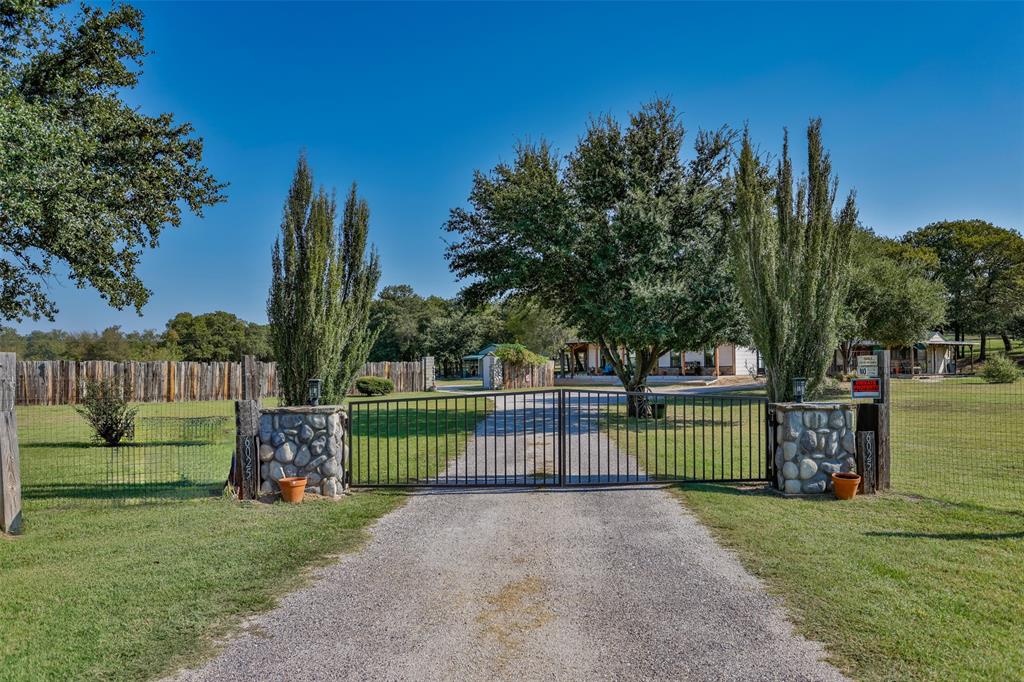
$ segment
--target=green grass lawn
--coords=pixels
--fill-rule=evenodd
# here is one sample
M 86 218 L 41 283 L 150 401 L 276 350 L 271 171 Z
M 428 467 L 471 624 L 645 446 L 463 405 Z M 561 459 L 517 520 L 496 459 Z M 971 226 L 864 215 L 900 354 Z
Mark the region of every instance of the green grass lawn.
M 365 537 L 364 527 L 402 502 L 401 494 L 359 493 L 339 502 L 319 500 L 298 505 L 242 503 L 219 499 L 189 500 L 130 506 L 45 507 L 26 499 L 24 535 L 0 540 L 0 680 L 87 679 L 131 680 L 154 678 L 209 655 L 212 641 L 238 622 L 238 618 L 270 607 L 282 593 L 282 583 L 290 590 L 302 585 L 304 567 L 324 562 L 329 555 L 356 548 Z
M 589 409 L 596 410 L 596 421 L 615 441 L 619 452 L 635 457 L 640 468 L 651 478 L 665 480 L 695 479 L 710 480 L 764 479 L 765 472 L 764 442 L 767 438 L 764 401 L 755 397 L 685 396 L 652 397 L 664 405 L 664 411 L 653 418 L 643 419 L 628 416 L 625 400 L 595 399 Z M 583 405 L 588 402 L 584 392 Z
M 69 407 L 18 407 L 24 497 L 24 535 L 0 538 L 0 680 L 154 678 L 209 655 L 213 642 L 247 615 L 270 607 L 283 592 L 300 587 L 304 568 L 356 547 L 365 536 L 364 527 L 402 502 L 402 493 L 360 492 L 339 502 L 311 499 L 300 505 L 241 503 L 219 497 L 234 445 L 233 402 L 142 404 L 133 445 L 110 449 L 93 444 L 86 423 Z M 426 401 L 437 393 L 392 395 L 417 401 L 385 404 L 390 426 L 381 437 L 394 452 L 409 452 L 428 472 L 436 456 L 454 456 L 491 404 L 486 399 L 470 397 Z M 457 402 L 459 419 L 440 420 L 445 405 L 454 416 Z M 434 445 L 434 435 L 450 444 L 442 454 Z M 357 421 L 356 436 L 366 436 Z
M 1024 383 L 993 385 L 969 378 L 934 381 L 895 381 L 892 386 L 892 493 L 841 503 L 832 499 L 783 499 L 756 485 L 750 489 L 716 484 L 689 484 L 678 490 L 683 502 L 777 594 L 782 596 L 803 633 L 827 644 L 832 660 L 858 679 L 1024 679 L 1024 467 Z M 679 406 L 669 405 L 664 419 L 626 420 L 623 407 L 602 426 L 649 471 L 673 461 L 685 442 L 690 445 L 685 460 L 701 474 L 710 474 L 709 458 L 719 472 L 730 463 L 728 437 L 738 435 L 738 421 L 722 405 L 692 397 Z M 727 435 L 712 443 L 695 436 L 702 426 Z M 754 399 L 764 391 L 744 390 L 730 394 Z
M 479 421 L 493 408 L 493 400 L 471 396 L 459 397 L 434 392 L 401 396 L 388 396 L 382 401 L 356 401 L 352 411 L 352 485 L 381 484 L 402 485 L 426 482 L 444 472 L 451 460 L 462 454 Z
M 765 580 L 771 592 L 782 596 L 801 633 L 826 643 L 831 660 L 856 678 L 867 680 L 1003 680 L 1024 679 L 1024 514 L 978 508 L 888 494 L 851 501 L 783 499 L 772 494 L 744 492 L 726 485 L 694 485 L 679 492 L 685 502 L 725 545 L 735 550 L 748 569 Z
M 232 401 L 139 404 L 134 437 L 116 447 L 106 447 L 93 442 L 91 428 L 72 406 L 20 406 L 16 407 L 24 500 L 34 506 L 79 504 L 88 500 L 108 500 L 115 498 L 203 497 L 218 493 L 227 477 L 234 445 L 234 405 Z

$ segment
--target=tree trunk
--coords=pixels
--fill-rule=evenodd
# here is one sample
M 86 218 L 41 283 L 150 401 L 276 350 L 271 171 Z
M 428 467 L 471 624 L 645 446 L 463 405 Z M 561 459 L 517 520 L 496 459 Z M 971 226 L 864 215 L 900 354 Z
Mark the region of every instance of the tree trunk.
M 1009 355 L 1012 349 L 1011 341 L 1006 331 L 1002 331 L 1000 335 L 1003 343 L 1006 354 Z
M 987 333 L 983 331 L 980 336 L 980 350 L 978 358 L 979 362 L 984 362 L 986 358 L 986 351 Z

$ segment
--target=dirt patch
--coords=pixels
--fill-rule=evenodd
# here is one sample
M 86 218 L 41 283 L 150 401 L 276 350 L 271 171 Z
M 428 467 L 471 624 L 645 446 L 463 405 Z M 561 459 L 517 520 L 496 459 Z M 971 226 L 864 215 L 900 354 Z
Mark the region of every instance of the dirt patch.
M 541 578 L 534 576 L 528 576 L 520 580 L 513 581 L 505 585 L 498 593 L 483 597 L 488 606 L 477 617 L 477 623 L 481 624 L 484 637 L 495 640 L 500 648 L 497 657 L 498 668 L 504 667 L 512 656 L 523 649 L 527 634 L 544 626 L 555 618 L 554 613 L 545 605 L 547 586 Z

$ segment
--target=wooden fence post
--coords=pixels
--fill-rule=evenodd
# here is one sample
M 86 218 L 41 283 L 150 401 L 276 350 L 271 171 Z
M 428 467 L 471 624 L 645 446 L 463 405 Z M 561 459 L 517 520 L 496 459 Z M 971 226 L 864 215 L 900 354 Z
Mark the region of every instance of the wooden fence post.
M 241 500 L 258 498 L 260 483 L 259 477 L 260 473 L 257 442 L 260 416 L 259 402 L 255 400 L 235 400 L 236 434 L 235 454 L 232 465 L 232 480 L 237 498 Z
M 890 486 L 891 452 L 890 447 L 891 368 L 891 359 L 889 350 L 879 351 L 879 372 L 881 380 L 881 398 L 874 401 L 878 406 L 876 436 L 877 467 L 876 484 L 876 490 L 888 490 Z
M 872 494 L 876 491 L 877 471 L 877 464 L 875 431 L 858 431 L 856 435 L 857 461 L 857 470 L 862 478 L 859 491 L 864 494 Z
M 0 531 L 13 534 L 20 533 L 22 525 L 20 463 L 15 406 L 16 374 L 16 357 L 14 353 L 5 352 L 0 354 Z
M 258 402 L 262 399 L 261 390 L 261 384 L 258 371 L 258 364 L 254 355 L 246 355 L 242 357 L 241 374 L 241 394 L 242 400 L 254 400 Z

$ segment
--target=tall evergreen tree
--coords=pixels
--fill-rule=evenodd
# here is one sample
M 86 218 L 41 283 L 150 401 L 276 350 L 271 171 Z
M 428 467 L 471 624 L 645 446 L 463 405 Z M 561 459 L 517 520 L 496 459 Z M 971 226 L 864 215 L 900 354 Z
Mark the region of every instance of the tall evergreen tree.
M 822 149 L 821 122 L 819 118 L 808 125 L 808 177 L 794 183 L 786 133 L 782 155 L 774 175 L 754 152 L 747 131 L 744 135 L 736 180 L 735 214 L 732 251 L 733 265 L 754 342 L 765 361 L 768 396 L 773 402 L 793 399 L 792 379 L 799 376 L 807 377 L 809 393 L 813 394 L 820 385 L 837 346 L 840 307 L 845 298 L 849 280 L 851 235 L 858 219 L 853 191 L 837 215 L 833 211 L 839 179 L 832 175 L 830 156 Z
M 273 274 L 267 305 L 270 334 L 285 403 L 293 405 L 306 403 L 308 393 L 308 381 L 316 377 L 323 381 L 323 402 L 339 402 L 348 391 L 360 366 L 366 361 L 375 336 L 368 328 L 370 305 L 380 274 L 379 262 L 375 252 L 366 255 L 369 210 L 365 200 L 358 198 L 355 183 L 351 188 L 346 201 L 340 226 L 336 227 L 337 208 L 334 197 L 321 188 L 314 193 L 312 173 L 303 154 L 299 159 L 294 178 L 285 204 L 280 237 L 275 242 L 272 255 Z

